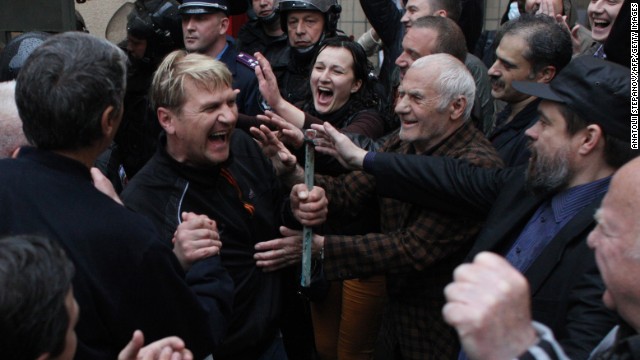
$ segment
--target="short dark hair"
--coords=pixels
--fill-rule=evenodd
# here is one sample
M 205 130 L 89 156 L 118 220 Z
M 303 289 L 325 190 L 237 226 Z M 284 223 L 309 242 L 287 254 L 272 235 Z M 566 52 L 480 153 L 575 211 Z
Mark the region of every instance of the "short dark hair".
M 603 130 L 604 136 L 604 151 L 605 163 L 615 169 L 619 168 L 632 159 L 640 155 L 640 150 L 635 150 L 631 148 L 630 141 L 625 141 L 607 134 Z M 598 124 L 594 122 L 589 122 L 581 117 L 567 106 L 560 103 L 560 112 L 564 119 L 566 124 L 567 132 L 570 135 L 574 135 L 579 131 L 586 128 L 589 124 Z
M 74 269 L 61 247 L 54 242 L 42 237 L 22 235 L 0 238 L 0 312 L 0 347 L 3 357 L 16 360 L 32 360 L 45 353 L 49 353 L 53 358 L 64 351 L 66 335 L 70 320 L 65 300 L 70 290 Z
M 447 12 L 447 17 L 457 22 L 459 20 L 462 9 L 462 5 L 460 0 L 430 0 L 431 4 L 431 9 L 439 10 L 442 9 Z
M 417 19 L 413 23 L 412 28 L 425 28 L 434 30 L 438 35 L 436 47 L 432 53 L 445 53 L 453 56 L 464 63 L 468 52 L 464 35 L 460 27 L 452 19 L 439 16 L 424 16 Z
M 48 150 L 75 150 L 90 146 L 103 137 L 101 122 L 102 113 L 110 106 L 114 106 L 113 117 L 118 116 L 121 112 L 126 83 L 126 72 L 127 58 L 123 51 L 106 40 L 82 32 L 67 32 L 50 37 L 29 56 L 18 76 L 16 87 L 16 102 L 23 125 L 24 132 L 28 140 L 37 147 Z
M 497 47 L 504 36 L 519 36 L 523 38 L 528 45 L 528 50 L 522 55 L 531 65 L 533 73 L 537 73 L 547 66 L 553 66 L 556 70 L 556 74 L 560 71 L 571 61 L 572 53 L 572 46 L 571 37 L 569 31 L 554 19 L 544 14 L 535 15 L 529 14 L 521 14 L 519 18 L 504 23 L 498 30 L 496 34 L 495 43 Z

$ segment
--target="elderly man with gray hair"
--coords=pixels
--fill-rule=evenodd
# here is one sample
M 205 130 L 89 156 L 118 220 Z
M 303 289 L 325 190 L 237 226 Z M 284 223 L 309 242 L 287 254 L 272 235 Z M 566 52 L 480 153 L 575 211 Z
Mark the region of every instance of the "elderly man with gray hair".
M 360 170 L 335 177 L 316 176 L 316 183 L 325 189 L 329 202 L 329 216 L 349 216 L 356 212 L 371 198 L 377 201 L 380 211 L 379 225 L 382 231 L 363 235 L 347 236 L 338 234 L 314 235 L 313 244 L 314 253 L 322 262 L 325 277 L 330 280 L 357 278 L 380 274 L 386 274 L 389 300 L 376 353 L 378 358 L 427 359 L 453 358 L 458 350 L 455 333 L 443 320 L 440 310 L 444 303 L 442 291 L 451 278 L 452 271 L 464 258 L 481 226 L 483 215 L 454 216 L 449 212 L 428 209 L 423 206 L 376 196 L 376 180 Z M 473 78 L 462 62 L 447 54 L 436 54 L 421 58 L 413 63 L 402 80 L 395 110 L 401 121 L 401 128 L 382 146 L 382 152 L 450 157 L 464 160 L 478 167 L 496 167 L 502 163 L 487 139 L 469 121 L 475 90 Z M 299 258 L 284 257 L 275 249 L 284 248 L 286 254 L 295 253 L 295 247 L 301 244 L 300 232 L 286 230 L 283 238 L 259 244 L 258 264 L 272 270 L 291 262 L 298 262 Z M 300 181 L 301 169 L 295 168 Z M 334 129 L 325 123 L 326 128 Z

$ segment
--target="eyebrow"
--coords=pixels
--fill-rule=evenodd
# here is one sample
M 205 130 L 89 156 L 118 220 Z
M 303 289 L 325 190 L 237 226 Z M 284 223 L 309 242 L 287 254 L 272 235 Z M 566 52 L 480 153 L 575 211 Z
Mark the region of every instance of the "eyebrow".
M 498 56 L 497 57 L 498 59 L 509 67 L 515 68 L 519 67 L 517 65 L 506 59 L 502 57 Z

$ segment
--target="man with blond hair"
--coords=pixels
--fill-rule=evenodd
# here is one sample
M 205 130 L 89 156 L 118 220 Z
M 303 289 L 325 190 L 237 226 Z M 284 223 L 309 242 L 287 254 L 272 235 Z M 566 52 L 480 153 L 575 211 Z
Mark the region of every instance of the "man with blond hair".
M 233 314 L 222 344 L 214 355 L 216 359 L 286 359 L 279 327 L 283 299 L 282 282 L 283 272 L 264 273 L 253 260 L 255 243 L 279 237 L 279 226 L 315 225 L 323 221 L 326 214 L 326 200 L 319 188 L 305 193 L 306 199 L 302 200 L 292 194 L 291 203 L 303 202 L 302 208 L 311 207 L 309 214 L 304 211 L 294 214 L 273 167 L 260 148 L 249 135 L 241 131 L 234 131 L 238 116 L 236 101 L 237 90 L 233 90 L 231 74 L 224 64 L 200 54 L 175 51 L 167 56 L 156 72 L 151 86 L 151 99 L 163 131 L 156 153 L 129 184 L 121 196 L 127 206 L 149 217 L 161 233 L 163 241 L 170 245 L 176 229 L 185 218 L 185 213 L 190 211 L 206 215 L 212 220 L 211 236 L 222 241 L 221 263 L 189 271 L 187 276 L 196 282 L 191 286 L 196 292 L 216 285 L 209 274 L 223 268 L 229 271 L 234 284 Z

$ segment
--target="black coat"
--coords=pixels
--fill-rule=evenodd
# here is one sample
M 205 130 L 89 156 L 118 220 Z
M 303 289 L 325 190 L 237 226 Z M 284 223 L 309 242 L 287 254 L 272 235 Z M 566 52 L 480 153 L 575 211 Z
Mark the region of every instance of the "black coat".
M 190 270 L 188 274 L 197 286 L 212 285 L 219 283 L 213 275 L 222 269 L 227 269 L 234 283 L 233 309 L 228 330 L 221 345 L 214 354 L 216 359 L 248 359 L 257 358 L 273 340 L 278 331 L 278 321 L 282 313 L 282 271 L 266 272 L 256 266 L 254 258 L 256 243 L 280 237 L 278 225 L 299 226 L 293 217 L 287 195 L 282 189 L 271 164 L 254 140 L 243 131 L 234 131 L 231 138 L 229 159 L 222 164 L 194 167 L 177 162 L 166 151 L 166 135 L 161 136 L 157 152 L 122 192 L 122 199 L 127 206 L 149 217 L 159 231 L 164 242 L 170 243 L 172 235 L 179 224 L 180 215 L 183 211 L 206 215 L 216 222 L 223 246 L 220 254 L 221 263 L 211 264 Z M 236 187 L 227 180 L 222 172 L 226 169 L 236 182 Z M 251 205 L 254 210 L 249 212 L 246 205 Z
M 479 251 L 505 252 L 537 209 L 548 197 L 536 196 L 525 190 L 523 168 L 512 168 L 501 170 L 474 168 L 463 162 L 437 157 L 400 156 L 396 154 L 377 153 L 373 165 L 366 169 L 376 176 L 379 194 L 461 213 L 474 212 L 487 215 L 486 222 L 467 258 L 472 259 Z M 591 350 L 614 325 L 616 319 L 613 313 L 605 307 L 601 300 L 604 286 L 595 262 L 593 253 L 586 244 L 586 237 L 594 225 L 593 215 L 600 202 L 601 197 L 581 210 L 552 240 L 524 274 L 531 285 L 533 319 L 544 323 L 550 327 L 569 356 L 576 359 L 586 358 Z
M 184 273 L 170 248 L 162 243 L 152 224 L 142 216 L 129 211 L 94 188 L 88 168 L 75 160 L 50 152 L 22 147 L 19 159 L 0 160 L 0 229 L 0 236 L 11 234 L 33 234 L 46 236 L 60 243 L 75 266 L 73 291 L 80 308 L 79 321 L 76 328 L 79 343 L 75 359 L 112 360 L 129 341 L 135 329 L 142 329 L 147 344 L 164 337 L 175 335 L 181 337 L 197 358 L 202 358 L 212 351 L 214 343 L 209 326 L 209 317 L 185 282 Z

